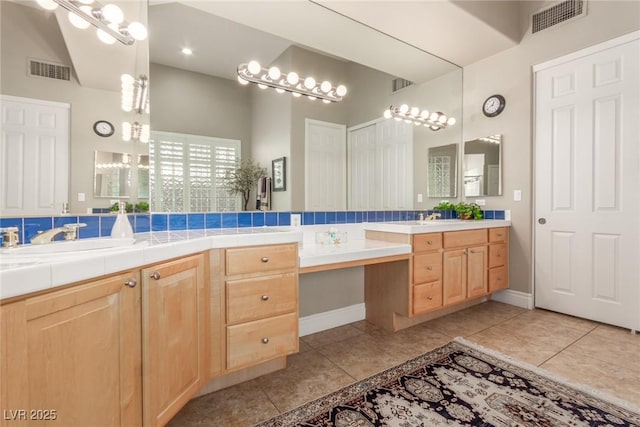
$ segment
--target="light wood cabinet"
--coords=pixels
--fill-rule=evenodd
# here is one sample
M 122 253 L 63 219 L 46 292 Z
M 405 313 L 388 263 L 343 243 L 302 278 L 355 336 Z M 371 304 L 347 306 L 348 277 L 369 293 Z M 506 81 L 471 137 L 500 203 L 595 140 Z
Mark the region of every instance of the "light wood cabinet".
M 508 279 L 509 229 L 505 227 L 490 229 L 489 234 L 489 268 L 488 275 L 489 291 L 492 292 L 508 288 L 509 284 Z
M 410 316 L 422 314 L 442 307 L 442 233 L 428 233 L 415 235 L 412 243 L 413 251 L 411 267 L 412 275 L 411 273 L 410 312 Z
M 488 233 L 486 229 L 460 231 L 442 233 L 445 251 L 443 255 L 443 305 L 447 306 L 460 303 L 468 299 L 476 298 L 488 294 L 488 286 L 487 270 L 488 264 L 487 253 Z
M 144 389 L 143 416 L 145 426 L 160 426 L 166 424 L 205 383 L 208 370 L 207 363 L 208 340 L 207 342 L 207 292 L 205 284 L 205 254 L 199 254 L 156 265 L 142 270 L 143 282 L 142 298 L 143 385 Z
M 140 283 L 139 272 L 127 272 L 0 306 L 1 328 L 0 363 L 0 407 L 4 409 L 3 425 L 114 426 L 126 426 L 141 425 L 142 419 Z M 23 409 L 26 413 L 10 412 Z

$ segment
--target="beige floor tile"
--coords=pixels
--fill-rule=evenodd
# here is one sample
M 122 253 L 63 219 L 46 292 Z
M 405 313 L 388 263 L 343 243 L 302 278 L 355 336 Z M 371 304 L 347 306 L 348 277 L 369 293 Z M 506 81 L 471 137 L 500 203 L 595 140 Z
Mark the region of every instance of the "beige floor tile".
M 378 339 L 383 345 L 385 350 L 402 357 L 406 360 L 416 357 L 443 345 L 451 341 L 450 337 L 437 331 L 419 325 L 396 332 L 391 332 L 381 329 L 371 331 L 369 335 Z
M 608 338 L 616 338 L 636 342 L 640 342 L 640 333 L 632 334 L 630 330 L 624 328 L 608 325 L 602 324 L 598 324 L 598 326 L 589 334 L 601 336 Z
M 493 325 L 494 324 L 485 319 L 481 319 L 473 313 L 467 313 L 463 312 L 458 312 L 423 323 L 423 327 L 429 328 L 444 334 L 452 338 L 458 336 L 469 336 L 479 332 Z
M 640 376 L 637 372 L 614 365 L 582 354 L 573 350 L 565 350 L 543 364 L 542 368 L 562 376 L 577 384 L 583 384 L 617 397 L 640 406 Z
M 364 332 L 369 332 L 381 329 L 380 327 L 368 322 L 369 321 L 363 320 L 362 321 L 358 321 L 351 324 L 351 326 L 352 326 Z
M 301 338 L 300 340 L 299 338 L 299 353 L 301 353 L 313 350 L 313 347 L 312 347 L 308 344 Z
M 490 349 L 496 350 L 506 355 L 533 365 L 539 365 L 555 355 L 558 351 L 546 346 L 541 346 L 510 334 L 497 327 L 493 327 L 468 337 L 467 339 Z
M 539 325 L 552 325 L 563 326 L 582 331 L 583 332 L 589 332 L 596 328 L 600 323 L 550 311 L 541 309 L 536 309 L 527 311 L 516 318 L 524 322 Z
M 346 325 L 334 328 L 302 337 L 300 339 L 313 348 L 319 348 L 329 344 L 335 343 L 361 335 L 363 331 L 350 325 Z
M 287 411 L 309 401 L 341 388 L 355 381 L 354 379 L 324 356 L 315 350 L 288 357 L 286 369 L 258 378 L 257 381 L 268 397 L 281 412 Z
M 521 314 L 528 312 L 528 310 L 523 308 L 491 300 L 486 302 L 469 308 L 463 311 L 466 314 L 472 313 L 476 315 L 484 316 L 493 322 L 498 323 L 509 319 Z
M 628 369 L 636 371 L 636 375 L 640 376 L 640 336 L 633 336 L 629 333 L 625 336 L 621 336 L 616 334 L 606 335 L 596 334 L 590 333 L 571 345 L 568 349 L 584 355 Z
M 192 400 L 169 422 L 168 427 L 213 426 L 218 425 L 228 427 L 245 427 L 267 419 L 278 414 L 278 410 L 259 386 L 255 379 L 235 386 L 202 396 Z
M 588 333 L 588 331 L 573 328 L 561 323 L 557 323 L 549 318 L 533 318 L 524 314 L 494 326 L 507 336 L 511 335 L 518 338 L 543 347 L 547 347 L 556 352 L 560 351 L 573 343 Z

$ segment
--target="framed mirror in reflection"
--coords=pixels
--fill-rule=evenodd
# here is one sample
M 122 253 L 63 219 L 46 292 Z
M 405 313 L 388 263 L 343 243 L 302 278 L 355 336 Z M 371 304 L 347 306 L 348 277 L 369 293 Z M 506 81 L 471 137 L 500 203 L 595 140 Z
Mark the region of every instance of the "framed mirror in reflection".
M 496 134 L 464 142 L 463 169 L 463 185 L 465 197 L 484 196 L 497 196 L 502 195 L 501 150 L 502 140 L 502 135 Z
M 427 196 L 434 198 L 453 198 L 457 197 L 458 169 L 458 154 L 459 144 L 450 144 L 445 146 L 430 147 L 428 150 L 428 165 Z
M 383 118 L 383 113 L 389 106 L 406 104 L 435 112 L 440 111 L 460 121 L 462 104 L 462 73 L 459 67 L 383 34 L 312 2 L 297 2 L 294 9 L 289 2 L 252 2 L 249 14 L 245 3 L 198 0 L 175 3 L 151 2 L 149 9 L 150 48 L 151 132 L 167 132 L 241 141 L 240 157 L 268 166 L 273 158 L 288 157 L 285 173 L 288 181 L 286 190 L 273 193 L 272 209 L 279 210 L 409 209 L 427 207 L 427 203 L 414 205 L 415 193 L 427 193 L 427 171 L 424 167 L 428 148 L 462 140 L 460 124 L 435 132 L 423 126 Z M 330 81 L 334 87 L 343 83 L 348 90 L 342 101 L 328 104 L 267 89 L 261 90 L 255 84 L 242 85 L 237 81 L 237 66 L 255 59 L 266 69 L 276 65 L 282 73 L 296 72 L 300 77 L 313 77 L 319 82 Z M 341 145 L 335 151 L 312 151 L 305 122 L 322 122 L 327 135 L 342 127 Z M 190 47 L 193 54 L 186 58 L 179 50 L 184 47 Z M 156 183 L 155 188 L 171 188 L 168 182 Z M 326 27 L 341 37 L 326 37 Z M 405 145 L 397 142 L 408 134 L 410 139 Z M 362 155 L 349 157 L 346 152 L 357 152 Z M 343 169 L 335 170 L 335 164 L 345 164 Z M 359 188 L 346 187 L 361 182 Z M 377 46 L 371 50 L 361 46 Z
M 131 187 L 131 166 L 132 155 L 128 153 L 120 153 L 96 151 L 95 156 L 94 193 L 94 197 L 121 198 L 129 198 Z

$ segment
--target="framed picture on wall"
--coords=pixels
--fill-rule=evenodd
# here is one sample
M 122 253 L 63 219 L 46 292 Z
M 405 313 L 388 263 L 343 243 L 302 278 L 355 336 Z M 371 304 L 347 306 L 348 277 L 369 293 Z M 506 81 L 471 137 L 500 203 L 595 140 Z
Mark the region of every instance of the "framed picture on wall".
M 286 157 L 282 157 L 272 161 L 272 169 L 273 187 L 273 191 L 286 191 Z

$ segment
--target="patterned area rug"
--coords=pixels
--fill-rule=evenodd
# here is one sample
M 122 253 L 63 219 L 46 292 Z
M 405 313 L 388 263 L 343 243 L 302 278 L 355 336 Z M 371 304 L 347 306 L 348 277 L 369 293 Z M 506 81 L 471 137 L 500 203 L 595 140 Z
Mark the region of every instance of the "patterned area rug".
M 552 374 L 484 348 L 457 337 L 447 345 L 356 383 L 257 425 L 261 427 L 293 426 L 354 427 L 389 426 L 396 427 L 431 426 L 572 426 L 640 426 L 640 410 L 621 400 L 603 396 L 592 390 L 557 381 Z

